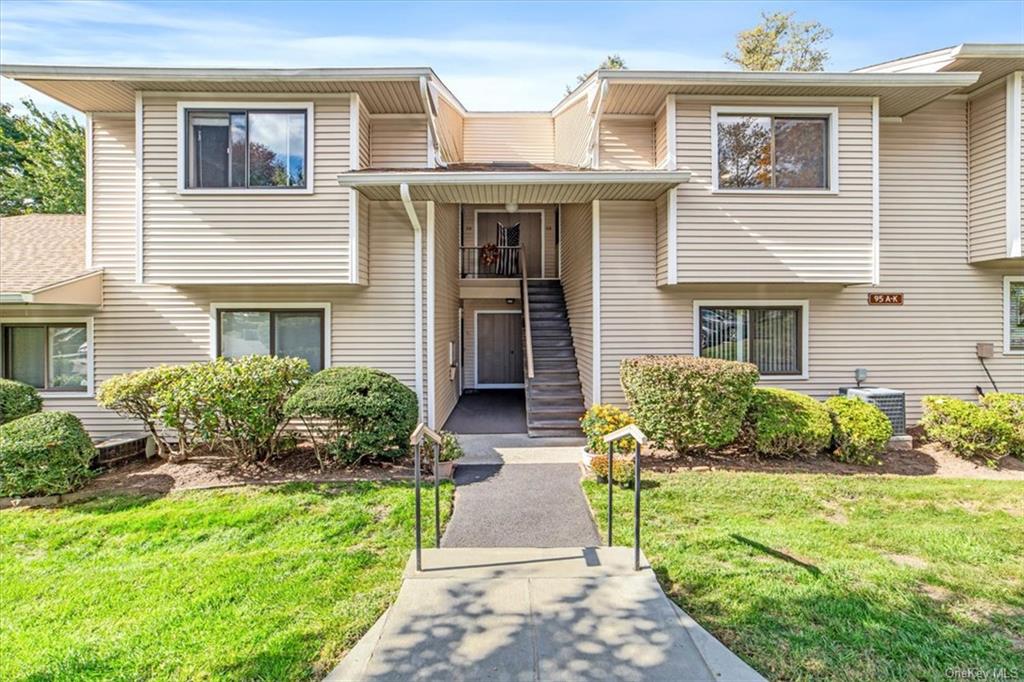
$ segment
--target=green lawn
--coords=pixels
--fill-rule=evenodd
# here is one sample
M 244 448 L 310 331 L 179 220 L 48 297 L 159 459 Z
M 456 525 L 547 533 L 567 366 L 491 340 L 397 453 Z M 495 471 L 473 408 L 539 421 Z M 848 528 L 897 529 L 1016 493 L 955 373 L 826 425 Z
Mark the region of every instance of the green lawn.
M 987 672 L 990 680 L 1024 678 L 1024 484 L 1004 481 L 711 472 L 689 472 L 646 476 L 642 494 L 642 546 L 670 597 L 769 679 L 952 679 L 961 671 Z M 615 500 L 615 544 L 632 543 L 632 490 L 617 489 Z M 583 484 L 600 525 L 606 518 L 607 487 L 590 481 Z
M 413 545 L 413 494 L 409 485 L 393 483 L 361 483 L 340 485 L 293 484 L 284 486 L 181 493 L 159 498 L 113 497 L 53 510 L 0 512 L 0 680 L 154 679 L 311 679 L 329 670 L 385 610 L 397 593 L 404 564 Z M 425 543 L 433 543 L 433 495 L 424 496 Z M 451 508 L 452 486 L 443 488 L 442 509 L 446 518 Z

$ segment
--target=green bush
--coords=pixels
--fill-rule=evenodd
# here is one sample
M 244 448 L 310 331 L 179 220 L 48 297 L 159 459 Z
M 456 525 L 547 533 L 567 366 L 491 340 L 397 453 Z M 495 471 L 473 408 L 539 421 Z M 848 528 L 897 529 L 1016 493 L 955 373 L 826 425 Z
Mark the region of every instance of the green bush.
M 454 461 L 462 457 L 464 452 L 455 434 L 447 431 L 441 431 L 440 434 L 442 441 L 439 457 L 439 461 L 445 462 Z
M 827 399 L 824 403 L 830 414 L 832 422 L 832 456 L 839 461 L 860 464 L 874 464 L 878 462 L 878 457 L 884 452 L 893 433 L 891 422 L 878 407 L 865 401 L 844 396 L 834 396 Z
M 1015 441 L 1014 427 L 1002 418 L 998 410 L 984 408 L 979 405 L 948 396 L 925 396 L 922 401 L 925 410 L 921 422 L 928 438 L 941 443 L 958 455 L 966 458 L 979 457 L 984 459 L 989 466 L 994 466 L 1004 457 L 1009 454 Z
M 36 389 L 29 385 L 21 382 L 5 379 L 0 379 L 0 425 L 27 415 L 39 412 L 42 408 L 42 401 Z
M 786 458 L 815 455 L 829 446 L 832 435 L 832 423 L 829 412 L 823 404 L 808 396 L 789 390 L 774 388 L 755 388 L 747 417 L 747 427 L 750 443 L 759 456 Z
M 189 370 L 189 366 L 174 366 L 163 365 L 111 377 L 102 383 L 97 393 L 97 401 L 100 406 L 113 411 L 123 417 L 141 421 L 152 436 L 157 447 L 158 455 L 166 459 L 181 456 L 185 452 L 180 448 L 176 453 L 164 436 L 160 426 L 161 403 L 158 398 L 162 392 L 172 393 L 181 377 Z M 179 445 L 188 446 L 188 437 L 179 440 Z
M 616 456 L 613 458 L 612 473 L 613 481 L 619 485 L 628 486 L 634 482 L 635 465 L 633 456 L 624 456 Z M 608 470 L 608 456 L 606 455 L 595 455 L 591 460 L 590 465 L 593 472 L 598 480 L 607 480 Z
M 580 420 L 581 428 L 587 439 L 586 451 L 593 454 L 607 454 L 608 448 L 604 440 L 605 436 L 623 427 L 634 423 L 633 418 L 626 412 L 610 404 L 600 404 L 591 406 Z M 628 437 L 616 442 L 616 450 L 620 452 L 625 451 L 633 451 L 636 445 L 635 439 Z
M 990 393 L 982 396 L 981 403 L 983 407 L 995 413 L 1013 429 L 1013 435 L 1010 443 L 1009 454 L 1024 459 L 1024 394 L 1006 393 Z
M 69 492 L 81 486 L 90 476 L 89 465 L 95 454 L 95 448 L 78 418 L 71 413 L 54 411 L 30 414 L 0 426 L 0 496 L 50 495 Z
M 622 360 L 620 371 L 622 384 L 633 417 L 639 427 L 657 447 L 666 447 L 670 442 L 678 452 L 697 447 L 718 448 L 733 442 L 739 435 L 759 374 L 754 364 L 686 356 L 644 356 Z
M 409 453 L 408 440 L 418 421 L 418 407 L 416 394 L 394 377 L 384 372 L 366 367 L 338 367 L 324 370 L 318 373 L 287 402 L 286 411 L 289 416 L 301 419 L 310 434 L 319 459 L 335 458 L 352 465 L 365 458 L 393 459 Z

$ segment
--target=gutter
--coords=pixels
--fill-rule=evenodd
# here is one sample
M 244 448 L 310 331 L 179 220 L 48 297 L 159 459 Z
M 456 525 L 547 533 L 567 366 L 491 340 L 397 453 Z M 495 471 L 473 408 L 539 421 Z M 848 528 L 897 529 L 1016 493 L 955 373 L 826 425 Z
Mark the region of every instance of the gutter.
M 691 175 L 689 171 L 606 171 L 583 170 L 579 171 L 534 171 L 514 172 L 456 171 L 424 172 L 420 171 L 400 172 L 391 171 L 342 173 L 337 176 L 339 184 L 344 187 L 392 186 L 399 183 L 407 195 L 409 186 L 462 184 L 460 185 L 488 185 L 497 184 L 520 185 L 545 184 L 579 185 L 601 183 L 648 184 L 688 182 Z M 415 216 L 414 211 L 409 220 Z
M 410 222 L 413 231 L 414 249 L 414 350 L 415 383 L 417 396 L 419 421 L 423 421 L 424 376 L 423 365 L 423 317 L 422 313 L 423 291 L 423 254 L 422 227 L 417 214 L 406 183 L 401 183 L 399 190 L 402 202 Z
M 417 80 L 422 77 L 436 78 L 431 68 L 425 67 L 335 68 L 306 68 L 292 69 L 270 68 L 187 68 L 165 67 L 115 67 L 4 64 L 0 68 L 0 76 L 16 79 L 164 81 L 187 80 L 241 81 L 310 80 Z
M 758 72 L 602 70 L 597 73 L 601 79 L 633 84 L 694 85 L 782 85 L 831 87 L 949 87 L 953 88 L 964 87 L 975 84 L 982 72 L 896 73 L 856 72 L 852 73 L 806 72 Z

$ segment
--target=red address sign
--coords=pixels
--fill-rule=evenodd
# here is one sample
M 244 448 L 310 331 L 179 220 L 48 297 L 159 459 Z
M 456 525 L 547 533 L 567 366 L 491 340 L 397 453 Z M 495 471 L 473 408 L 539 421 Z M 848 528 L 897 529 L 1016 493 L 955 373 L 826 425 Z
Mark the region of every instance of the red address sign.
M 903 305 L 904 301 L 904 293 L 868 293 L 868 305 Z

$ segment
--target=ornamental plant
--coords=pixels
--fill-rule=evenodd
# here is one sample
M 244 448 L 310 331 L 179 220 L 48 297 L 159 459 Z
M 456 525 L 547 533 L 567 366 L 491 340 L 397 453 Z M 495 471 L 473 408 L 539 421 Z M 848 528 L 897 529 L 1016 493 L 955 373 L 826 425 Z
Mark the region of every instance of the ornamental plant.
M 605 436 L 623 427 L 635 423 L 632 417 L 626 412 L 610 404 L 598 404 L 590 407 L 580 420 L 581 427 L 587 439 L 586 449 L 590 454 L 608 454 L 608 444 L 603 441 Z M 628 451 L 632 452 L 636 446 L 635 440 L 629 436 L 616 443 L 616 452 Z
M 439 456 L 439 461 L 446 462 L 455 461 L 463 456 L 464 452 L 455 434 L 447 431 L 441 431 L 439 435 L 441 436 L 442 440 Z
M 747 420 L 747 431 L 750 442 L 757 455 L 766 457 L 789 458 L 815 455 L 828 447 L 832 437 L 832 422 L 828 409 L 815 399 L 797 392 L 783 389 L 758 387 L 754 389 Z
M 151 435 L 157 447 L 157 454 L 164 459 L 180 459 L 183 454 L 169 443 L 161 427 L 160 415 L 161 407 L 158 397 L 163 390 L 173 393 L 176 383 L 188 370 L 188 366 L 179 366 L 162 365 L 112 377 L 101 384 L 97 393 L 97 403 L 102 407 L 113 411 L 124 418 L 140 420 Z
M 979 405 L 949 396 L 933 395 L 922 398 L 924 410 L 921 423 L 928 438 L 941 443 L 954 453 L 965 458 L 982 458 L 988 466 L 993 467 L 1014 448 L 1016 433 L 1014 427 L 1004 419 L 999 409 L 987 409 Z
M 891 422 L 877 406 L 865 401 L 844 396 L 832 396 L 823 403 L 830 414 L 832 422 L 832 457 L 839 461 L 860 464 L 877 464 L 879 456 L 884 452 L 893 433 Z
M 27 415 L 39 412 L 42 408 L 42 401 L 36 389 L 28 384 L 8 379 L 0 379 L 0 424 L 6 423 Z
M 988 393 L 981 397 L 981 405 L 986 409 L 996 414 L 1012 428 L 1013 432 L 1009 448 L 1009 454 L 1024 460 L 1024 394 L 1014 393 L 1000 393 Z
M 612 459 L 612 477 L 614 482 L 623 486 L 630 486 L 634 481 L 635 468 L 634 467 L 634 460 L 632 456 L 614 456 Z M 606 453 L 605 455 L 596 455 L 591 461 L 591 469 L 598 480 L 607 480 L 608 472 L 608 457 Z
M 67 493 L 77 489 L 91 477 L 89 466 L 96 452 L 94 445 L 77 417 L 68 412 L 49 411 L 30 414 L 0 426 L 0 496 L 13 496 L 46 495 Z

